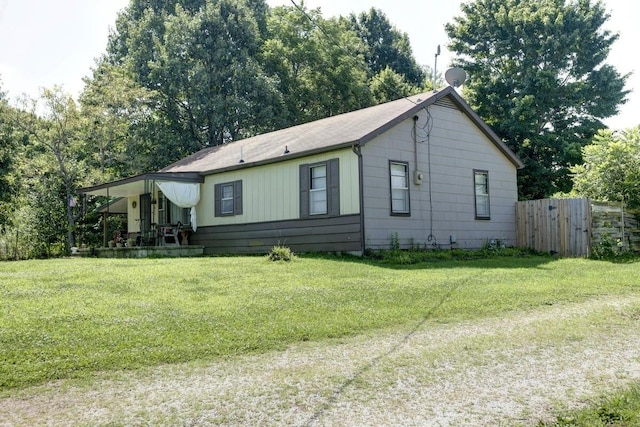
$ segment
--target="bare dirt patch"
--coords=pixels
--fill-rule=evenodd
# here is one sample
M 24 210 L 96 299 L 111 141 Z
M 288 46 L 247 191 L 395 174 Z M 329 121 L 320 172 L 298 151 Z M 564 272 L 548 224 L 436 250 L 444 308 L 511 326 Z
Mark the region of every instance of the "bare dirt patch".
M 640 380 L 640 297 L 595 299 L 585 302 L 545 308 L 477 321 L 448 324 L 440 324 L 425 320 L 406 330 L 317 343 L 301 343 L 279 352 L 230 358 L 212 362 L 165 366 L 133 372 L 103 373 L 90 382 L 67 380 L 18 391 L 14 396 L 0 399 L 0 426 L 43 425 L 53 426 L 86 425 L 233 425 L 360 426 L 377 425 L 432 426 L 532 425 L 541 420 L 551 419 L 558 411 L 588 404 L 603 394 Z

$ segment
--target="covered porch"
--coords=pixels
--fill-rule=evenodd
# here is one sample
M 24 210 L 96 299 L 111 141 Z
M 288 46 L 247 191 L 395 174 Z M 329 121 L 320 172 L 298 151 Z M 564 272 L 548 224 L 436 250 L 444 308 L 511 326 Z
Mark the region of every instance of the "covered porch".
M 92 255 L 103 257 L 123 258 L 155 256 L 190 256 L 202 254 L 204 247 L 189 245 L 189 239 L 197 230 L 196 206 L 200 198 L 200 184 L 204 181 L 204 177 L 196 173 L 167 173 L 159 172 L 140 175 L 78 190 L 80 194 L 105 197 L 107 201 L 99 210 L 103 217 L 103 244 L 101 248 L 94 248 Z M 123 227 L 109 226 L 108 218 L 113 215 L 119 215 L 125 218 Z

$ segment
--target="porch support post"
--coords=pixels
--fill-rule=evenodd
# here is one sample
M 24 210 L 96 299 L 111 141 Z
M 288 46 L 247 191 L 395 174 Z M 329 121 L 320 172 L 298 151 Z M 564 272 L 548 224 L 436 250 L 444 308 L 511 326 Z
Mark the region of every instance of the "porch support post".
M 107 240 L 108 232 L 108 227 L 107 225 L 108 215 L 107 211 L 102 213 L 103 217 L 103 247 L 107 247 L 108 245 L 108 238 Z
M 108 247 L 108 222 L 110 203 L 109 187 L 106 188 L 107 196 L 107 207 L 106 212 L 102 213 L 104 214 L 103 229 L 104 227 L 103 247 Z

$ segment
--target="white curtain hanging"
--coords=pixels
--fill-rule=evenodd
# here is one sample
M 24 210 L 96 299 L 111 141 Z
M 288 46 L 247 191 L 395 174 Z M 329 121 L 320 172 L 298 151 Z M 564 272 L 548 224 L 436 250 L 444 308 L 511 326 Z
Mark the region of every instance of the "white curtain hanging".
M 183 208 L 190 208 L 191 226 L 194 232 L 197 230 L 196 213 L 195 207 L 198 203 L 200 199 L 200 183 L 189 183 L 166 181 L 156 181 L 156 183 L 166 198 L 176 205 Z

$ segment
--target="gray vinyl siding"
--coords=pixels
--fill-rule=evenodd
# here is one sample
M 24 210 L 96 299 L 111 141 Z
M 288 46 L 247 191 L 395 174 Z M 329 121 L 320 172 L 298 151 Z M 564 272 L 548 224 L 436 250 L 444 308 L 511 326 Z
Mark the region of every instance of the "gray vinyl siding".
M 281 244 L 291 248 L 295 252 L 299 253 L 312 252 L 361 252 L 360 241 L 360 215 L 348 215 L 344 216 L 245 224 L 198 227 L 197 233 L 192 234 L 189 244 L 205 246 L 205 254 L 214 254 L 247 253 L 254 254 L 267 253 L 274 245 Z
M 422 109 L 418 114 L 417 131 L 417 169 L 425 174 L 421 185 L 414 184 L 414 173 L 416 169 L 416 156 L 413 139 L 413 118 L 408 119 L 369 142 L 363 148 L 363 176 L 365 247 L 374 249 L 388 248 L 391 234 L 397 233 L 402 247 L 408 247 L 410 242 L 431 247 L 449 247 L 450 236 L 455 235 L 457 242 L 456 247 L 467 248 L 479 248 L 490 239 L 498 239 L 509 245 L 515 244 L 515 203 L 517 199 L 516 168 L 462 111 L 445 106 L 433 105 L 429 107 L 431 126 L 431 132 L 427 139 L 427 113 Z M 390 216 L 389 183 L 389 165 L 390 160 L 407 162 L 409 166 L 411 214 L 408 218 Z M 476 220 L 473 175 L 473 169 L 489 171 L 489 179 L 491 219 L 487 220 Z M 428 140 L 430 145 L 431 171 L 429 175 L 428 148 Z M 429 176 L 431 180 L 431 213 L 429 199 Z

